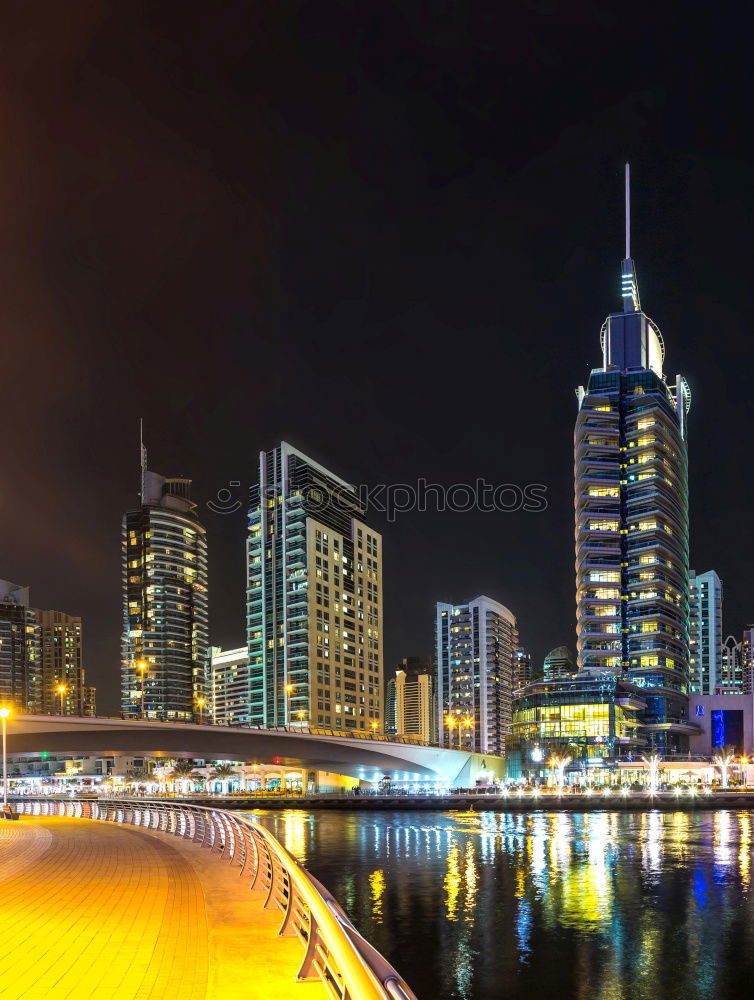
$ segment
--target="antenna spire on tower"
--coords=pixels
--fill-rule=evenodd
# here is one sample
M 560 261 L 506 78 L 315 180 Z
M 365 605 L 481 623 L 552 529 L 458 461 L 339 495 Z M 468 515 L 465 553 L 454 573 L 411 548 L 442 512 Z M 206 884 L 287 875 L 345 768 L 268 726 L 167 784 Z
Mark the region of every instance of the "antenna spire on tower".
M 142 504 L 144 503 L 145 491 L 145 482 L 147 467 L 147 452 L 143 440 L 143 419 L 140 417 L 140 468 L 141 472 L 140 487 L 140 500 Z
M 631 255 L 630 246 L 630 164 L 626 162 L 625 167 L 625 259 L 630 259 Z
M 621 281 L 621 288 L 624 312 L 641 311 L 637 278 L 633 261 L 631 257 L 630 236 L 630 163 L 625 163 L 625 255 L 622 266 Z

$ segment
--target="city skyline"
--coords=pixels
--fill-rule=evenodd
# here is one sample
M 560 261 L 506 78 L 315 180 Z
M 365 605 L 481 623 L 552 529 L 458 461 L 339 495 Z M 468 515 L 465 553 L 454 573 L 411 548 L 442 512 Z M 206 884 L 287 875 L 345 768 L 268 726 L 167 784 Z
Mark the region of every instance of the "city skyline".
M 188 62 L 174 77 L 169 54 L 150 54 L 151 84 L 145 91 L 132 77 L 143 61 L 109 57 L 147 38 L 113 10 L 97 27 L 97 46 L 90 49 L 84 14 L 68 19 L 56 50 L 32 76 L 10 48 L 6 65 L 18 68 L 18 118 L 8 124 L 14 169 L 5 190 L 8 247 L 3 321 L 7 332 L 9 404 L 25 417 L 7 443 L 10 476 L 2 496 L 7 536 L 2 576 L 32 586 L 41 604 L 82 616 L 87 630 L 87 670 L 104 708 L 118 705 L 118 520 L 135 496 L 131 464 L 135 423 L 143 416 L 156 466 L 190 477 L 211 540 L 212 642 L 231 649 L 243 642 L 245 516 L 212 514 L 205 505 L 232 481 L 252 484 L 258 453 L 282 438 L 355 483 L 433 481 L 547 484 L 548 511 L 535 514 L 407 514 L 377 527 L 385 539 L 385 571 L 397 584 L 386 592 L 386 663 L 432 649 L 427 613 L 437 599 L 485 592 L 514 606 L 522 635 L 538 661 L 557 644 L 573 645 L 571 506 L 572 387 L 586 380 L 598 327 L 615 294 L 614 262 L 622 245 L 621 163 L 634 164 L 634 247 L 647 301 L 658 305 L 676 369 L 685 372 L 695 397 L 691 431 L 692 565 L 715 568 L 726 585 L 725 632 L 738 636 L 753 616 L 739 551 L 750 474 L 732 429 L 749 420 L 748 347 L 749 141 L 734 124 L 746 116 L 746 82 L 687 74 L 689 53 L 678 44 L 669 63 L 661 32 L 632 23 L 624 28 L 624 43 L 641 43 L 651 72 L 642 82 L 613 74 L 609 51 L 585 43 L 563 52 L 558 68 L 537 56 L 511 88 L 478 25 L 457 25 L 442 44 L 427 27 L 367 34 L 356 60 L 351 14 L 329 28 L 341 42 L 328 46 L 327 71 L 301 39 L 315 31 L 307 21 L 294 38 L 276 11 L 263 15 L 271 41 L 250 65 L 239 35 L 210 55 L 190 43 L 196 25 L 163 25 Z M 703 456 L 715 455 L 728 482 L 742 480 L 725 517 Z M 415 60 L 437 66 L 438 81 L 412 89 L 400 73 Z M 305 124 L 292 139 L 273 123 L 287 120 L 294 99 Z M 59 148 L 45 122 L 83 139 Z M 285 371 L 284 393 L 257 375 Z M 713 28 L 706 44 L 717 50 L 731 43 Z M 725 105 L 727 115 L 709 115 L 710 102 Z M 568 31 L 568 17 L 556 13 L 552 24 Z M 595 91 L 594 75 L 610 83 Z

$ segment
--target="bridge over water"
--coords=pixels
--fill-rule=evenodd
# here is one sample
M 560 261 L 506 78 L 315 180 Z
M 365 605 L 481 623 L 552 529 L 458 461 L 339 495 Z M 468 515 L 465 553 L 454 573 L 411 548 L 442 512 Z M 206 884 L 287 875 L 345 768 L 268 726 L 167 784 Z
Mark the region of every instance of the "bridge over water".
M 45 751 L 75 755 L 128 755 L 271 763 L 320 770 L 372 781 L 386 775 L 395 779 L 430 780 L 452 786 L 471 787 L 482 776 L 503 778 L 503 758 L 390 739 L 370 734 L 359 736 L 318 729 L 257 729 L 98 717 L 12 715 L 8 721 L 8 753 L 12 755 Z

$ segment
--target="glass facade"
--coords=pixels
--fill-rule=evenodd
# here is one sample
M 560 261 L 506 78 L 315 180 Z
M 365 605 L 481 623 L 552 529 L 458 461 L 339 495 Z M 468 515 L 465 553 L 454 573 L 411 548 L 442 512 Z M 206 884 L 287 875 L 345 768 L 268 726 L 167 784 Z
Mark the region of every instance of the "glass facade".
M 603 765 L 615 758 L 645 747 L 648 739 L 642 734 L 640 715 L 646 710 L 646 702 L 641 688 L 610 673 L 602 674 L 584 674 L 567 679 L 543 680 L 529 685 L 518 693 L 514 703 L 509 750 L 509 774 L 514 777 L 526 771 L 543 772 L 552 753 L 569 754 L 574 768 Z
M 662 372 L 665 350 L 658 328 L 641 310 L 632 260 L 623 263 L 625 312 L 609 315 L 601 331 L 603 366 L 592 371 L 587 386 L 578 390 L 579 410 L 574 434 L 578 660 L 580 670 L 608 672 L 628 679 L 643 691 L 646 706 L 641 719 L 650 745 L 660 752 L 688 751 L 688 735 L 696 730 L 688 722 L 689 666 L 688 627 L 689 606 L 688 513 L 686 421 L 691 395 L 681 375 L 670 385 Z

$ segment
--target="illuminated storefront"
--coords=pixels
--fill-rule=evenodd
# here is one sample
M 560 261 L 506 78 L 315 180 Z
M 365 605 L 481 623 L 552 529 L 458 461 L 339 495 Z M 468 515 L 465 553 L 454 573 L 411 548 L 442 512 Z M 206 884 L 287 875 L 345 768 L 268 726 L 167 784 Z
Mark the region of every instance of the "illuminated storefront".
M 590 768 L 603 768 L 619 757 L 641 749 L 646 745 L 638 715 L 646 706 L 639 687 L 612 674 L 583 674 L 567 679 L 534 682 L 521 689 L 513 704 L 513 719 L 507 757 L 508 777 L 544 777 L 549 771 L 549 761 L 554 754 L 571 758 L 570 770 L 572 774 L 585 772 Z

